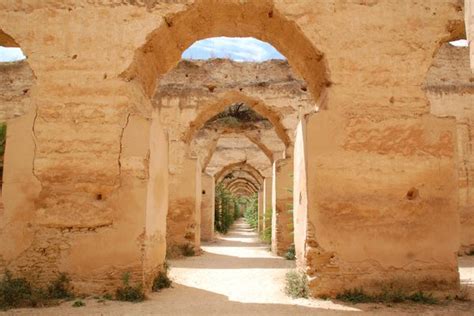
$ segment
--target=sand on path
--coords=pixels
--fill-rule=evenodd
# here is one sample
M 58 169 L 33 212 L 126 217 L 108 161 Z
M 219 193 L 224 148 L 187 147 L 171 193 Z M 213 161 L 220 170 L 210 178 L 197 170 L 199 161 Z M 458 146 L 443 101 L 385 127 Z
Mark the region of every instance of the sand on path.
M 140 303 L 133 303 L 110 301 L 100 302 L 92 298 L 84 300 L 86 307 L 72 308 L 72 302 L 66 302 L 56 307 L 37 309 L 18 309 L 5 312 L 12 315 L 188 315 L 336 315 L 363 312 L 374 315 L 399 315 L 403 314 L 430 315 L 474 315 L 474 304 L 452 301 L 446 304 L 430 306 L 413 304 L 398 304 L 391 306 L 380 304 L 365 304 L 353 305 L 335 301 L 311 299 L 292 299 L 284 294 L 285 273 L 294 268 L 294 262 L 270 254 L 268 245 L 260 242 L 256 233 L 241 218 L 233 226 L 227 235 L 219 236 L 214 242 L 202 244 L 203 255 L 169 261 L 170 268 L 169 274 L 173 282 L 173 287 L 157 293 L 149 293 L 147 301 Z M 474 258 L 462 261 L 461 273 L 465 274 L 463 278 L 469 280 L 474 266 Z

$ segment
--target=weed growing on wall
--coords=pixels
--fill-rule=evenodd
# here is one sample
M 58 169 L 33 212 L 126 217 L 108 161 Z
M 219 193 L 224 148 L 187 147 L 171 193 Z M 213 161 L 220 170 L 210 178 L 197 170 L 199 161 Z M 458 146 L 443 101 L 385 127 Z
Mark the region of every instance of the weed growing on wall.
M 160 272 L 156 278 L 154 279 L 152 288 L 153 292 L 158 292 L 163 289 L 171 287 L 172 282 L 167 275 L 167 273 L 165 272 Z
M 73 297 L 72 293 L 70 291 L 70 280 L 68 276 L 62 273 L 45 288 L 32 285 L 27 279 L 14 277 L 12 273 L 7 270 L 0 282 L 0 309 L 5 309 L 23 307 L 40 307 L 52 305 L 59 303 L 62 299 L 69 299 Z
M 335 297 L 340 300 L 350 302 L 355 304 L 358 303 L 399 303 L 410 302 L 422 304 L 436 304 L 438 301 L 430 294 L 425 293 L 421 291 L 413 293 L 407 293 L 400 289 L 387 289 L 380 293 L 376 294 L 370 294 L 366 293 L 363 289 L 355 289 L 347 290 Z
M 307 298 L 309 293 L 309 289 L 307 280 L 307 276 L 304 273 L 293 270 L 286 274 L 286 280 L 285 293 L 289 296 L 293 298 Z
M 140 302 L 144 300 L 145 296 L 142 285 L 141 284 L 133 286 L 130 285 L 130 272 L 125 272 L 122 278 L 123 286 L 118 288 L 116 291 L 116 299 L 120 301 L 136 302 Z
M 284 259 L 290 260 L 294 260 L 296 259 L 295 248 L 294 244 L 292 244 L 288 249 L 284 256 L 286 258 Z

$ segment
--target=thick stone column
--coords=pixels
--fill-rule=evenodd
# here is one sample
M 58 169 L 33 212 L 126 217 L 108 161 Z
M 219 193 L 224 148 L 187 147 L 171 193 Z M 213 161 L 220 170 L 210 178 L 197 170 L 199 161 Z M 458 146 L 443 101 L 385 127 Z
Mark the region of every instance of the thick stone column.
M 215 216 L 214 212 L 215 208 L 215 182 L 214 177 L 204 173 L 202 175 L 202 190 L 201 213 L 201 241 L 211 241 L 214 237 L 214 222 Z
M 193 247 L 195 252 L 199 251 L 200 244 L 201 198 L 202 193 L 201 186 L 201 169 L 198 160 L 193 158 L 185 158 L 180 168 L 180 172 L 170 176 L 170 190 L 169 207 L 167 219 L 167 250 L 170 255 L 179 255 L 184 247 Z
M 258 192 L 258 224 L 257 229 L 259 233 L 263 231 L 264 207 L 264 195 L 263 186 Z
M 465 0 L 465 16 L 466 30 L 467 38 L 470 42 L 470 51 L 471 69 L 474 73 L 474 0 Z
M 377 120 L 361 119 L 357 121 L 346 119 L 338 112 L 322 111 L 307 120 L 305 143 L 307 189 L 307 226 L 304 252 L 310 290 L 313 295 L 335 295 L 345 289 L 362 288 L 367 291 L 382 292 L 381 282 L 394 282 L 407 291 L 414 291 L 425 288 L 437 293 L 457 290 L 459 282 L 457 263 L 457 252 L 459 248 L 460 221 L 458 207 L 458 183 L 456 165 L 456 123 L 454 118 L 436 118 L 431 115 L 409 118 L 405 117 Z
M 264 179 L 263 186 L 263 212 L 262 231 L 265 232 L 265 230 L 271 228 L 271 224 L 272 204 L 272 177 L 267 177 Z
M 272 242 L 271 247 L 273 253 L 281 256 L 285 254 L 290 246 L 293 242 L 293 225 L 292 210 L 293 198 L 292 194 L 293 190 L 293 158 L 289 158 L 275 161 L 273 165 L 273 184 L 272 207 Z
M 308 204 L 307 195 L 306 167 L 305 142 L 305 135 L 306 127 L 305 120 L 300 120 L 297 127 L 296 132 L 294 152 L 293 159 L 294 159 L 293 184 L 293 220 L 295 252 L 297 264 L 299 268 L 306 268 L 306 258 L 305 254 L 307 234 L 308 213 L 307 202 Z

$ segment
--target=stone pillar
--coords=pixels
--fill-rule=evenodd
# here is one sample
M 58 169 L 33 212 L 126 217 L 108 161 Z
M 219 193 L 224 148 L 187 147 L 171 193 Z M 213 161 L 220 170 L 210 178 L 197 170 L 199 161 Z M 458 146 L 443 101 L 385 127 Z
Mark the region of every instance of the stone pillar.
M 201 214 L 201 241 L 211 241 L 214 237 L 214 222 L 215 216 L 214 212 L 215 208 L 215 184 L 214 177 L 209 175 L 205 173 L 202 173 L 202 191 Z
M 201 168 L 197 159 L 193 158 L 185 158 L 180 168 L 179 173 L 170 174 L 170 188 L 169 207 L 167 219 L 167 241 L 168 253 L 172 256 L 179 255 L 183 247 L 193 247 L 196 253 L 199 251 L 200 244 L 201 198 L 202 193 L 201 186 Z
M 293 156 L 294 161 L 293 182 L 293 223 L 295 251 L 297 267 L 304 269 L 306 266 L 305 255 L 307 232 L 307 194 L 306 171 L 305 142 L 305 120 L 300 120 L 296 129 L 295 146 Z
M 311 295 L 335 295 L 346 289 L 364 288 L 367 292 L 381 292 L 385 283 L 396 282 L 408 292 L 423 289 L 434 292 L 444 292 L 455 291 L 459 286 L 459 277 L 457 265 L 457 253 L 459 246 L 460 222 L 458 206 L 458 183 L 456 165 L 456 123 L 454 118 L 436 118 L 431 115 L 416 117 L 392 117 L 380 120 L 362 119 L 355 121 L 347 119 L 340 113 L 328 110 L 309 117 L 306 127 L 305 145 L 307 189 L 307 227 L 304 253 Z
M 257 229 L 258 233 L 261 233 L 263 231 L 264 207 L 264 193 L 263 188 L 262 186 L 258 192 L 258 224 Z
M 271 247 L 274 254 L 281 256 L 285 254 L 293 242 L 293 218 L 292 214 L 293 194 L 293 159 L 291 158 L 284 159 L 275 161 L 273 165 L 273 184 L 272 207 L 272 242 Z
M 474 0 L 465 0 L 465 16 L 466 30 L 467 38 L 470 42 L 470 51 L 471 69 L 474 73 Z
M 267 228 L 271 228 L 271 224 L 272 204 L 272 177 L 267 177 L 264 179 L 263 188 L 263 221 L 262 230 L 264 233 Z

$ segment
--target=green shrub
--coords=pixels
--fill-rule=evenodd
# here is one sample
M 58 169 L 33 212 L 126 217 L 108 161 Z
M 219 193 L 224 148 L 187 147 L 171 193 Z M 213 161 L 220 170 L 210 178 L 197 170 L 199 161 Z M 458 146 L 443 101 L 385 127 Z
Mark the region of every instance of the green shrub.
M 70 278 L 64 273 L 60 273 L 56 279 L 50 283 L 47 290 L 48 294 L 48 298 L 53 299 L 66 299 L 71 298 L 74 296 L 73 295 L 70 291 Z
M 353 289 L 345 291 L 342 293 L 337 295 L 336 298 L 343 301 L 354 303 L 364 303 L 371 302 L 371 297 L 366 294 L 362 289 Z
M 116 291 L 116 299 L 120 301 L 136 302 L 140 302 L 144 300 L 145 296 L 142 285 L 131 286 L 130 283 L 130 272 L 125 272 L 122 279 L 123 285 L 123 286 L 118 288 Z
M 294 260 L 296 259 L 295 248 L 294 244 L 290 246 L 284 256 L 286 258 L 284 259 L 290 260 Z
M 39 287 L 34 287 L 29 281 L 24 278 L 14 278 L 11 272 L 7 270 L 3 278 L 0 282 L 0 309 L 4 309 L 20 307 L 36 307 L 48 305 L 52 305 L 59 300 L 73 297 L 73 296 L 69 289 L 70 287 L 70 279 L 66 274 L 62 273 L 45 288 Z
M 26 279 L 22 278 L 14 278 L 10 271 L 6 271 L 4 276 L 0 283 L 0 308 L 4 309 L 27 306 L 31 306 L 31 299 L 33 294 L 33 290 L 31 285 Z
M 82 300 L 79 300 L 75 301 L 72 305 L 72 307 L 82 307 L 86 305 Z
M 161 290 L 161 289 L 168 288 L 171 286 L 172 282 L 167 275 L 166 272 L 159 272 L 158 276 L 154 279 L 152 289 L 155 292 L 157 292 Z
M 194 246 L 190 245 L 192 244 L 187 243 L 187 244 L 180 245 L 179 247 L 182 254 L 184 256 L 188 257 L 195 256 L 195 253 Z
M 262 241 L 263 241 L 269 244 L 271 243 L 272 234 L 272 230 L 271 226 L 268 226 L 262 231 L 261 236 Z
M 109 293 L 104 294 L 102 297 L 104 300 L 113 300 L 113 296 Z
M 238 198 L 236 197 L 220 183 L 220 184 L 216 186 L 215 197 L 215 230 L 221 233 L 226 234 L 236 218 L 236 216 L 240 216 L 238 208 Z
M 246 208 L 244 213 L 244 217 L 247 223 L 253 228 L 257 228 L 258 224 L 258 196 L 259 195 L 255 194 L 253 196 L 247 199 L 246 204 Z
M 364 292 L 364 290 L 359 288 L 360 289 L 355 289 L 347 290 L 335 297 L 340 300 L 350 302 L 355 304 L 360 303 L 399 303 L 410 302 L 422 304 L 435 304 L 438 302 L 431 294 L 427 294 L 421 291 L 409 294 L 400 289 L 396 289 L 392 288 L 386 289 L 380 293 L 374 295 L 370 295 Z
M 285 290 L 286 294 L 293 298 L 307 298 L 309 293 L 307 278 L 305 274 L 295 271 L 291 271 L 286 274 L 286 283 Z

